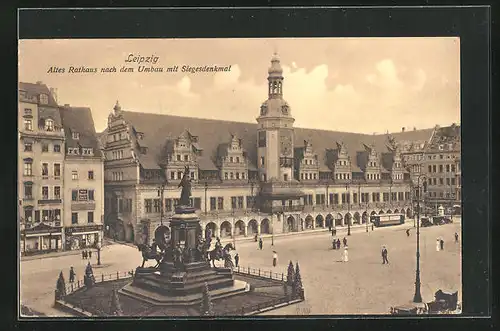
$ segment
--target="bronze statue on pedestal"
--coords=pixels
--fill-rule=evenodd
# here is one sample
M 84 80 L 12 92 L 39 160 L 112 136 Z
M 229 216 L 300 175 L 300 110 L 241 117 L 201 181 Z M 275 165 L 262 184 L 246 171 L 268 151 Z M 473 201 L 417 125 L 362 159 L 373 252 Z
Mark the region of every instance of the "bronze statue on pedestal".
M 181 195 L 179 203 L 179 205 L 184 206 L 190 206 L 191 188 L 191 179 L 189 175 L 189 166 L 185 166 L 184 173 L 181 181 L 178 186 L 178 187 L 182 187 Z

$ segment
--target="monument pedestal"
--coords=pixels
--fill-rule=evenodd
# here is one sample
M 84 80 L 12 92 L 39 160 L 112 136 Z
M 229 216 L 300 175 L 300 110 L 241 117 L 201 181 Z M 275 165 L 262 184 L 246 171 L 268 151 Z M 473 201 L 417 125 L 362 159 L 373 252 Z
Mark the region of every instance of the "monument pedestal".
M 213 298 L 220 298 L 244 293 L 249 291 L 249 285 L 245 282 L 234 280 L 232 270 L 227 268 L 212 268 L 207 261 L 193 253 L 197 249 L 200 225 L 200 220 L 192 207 L 181 206 L 176 209 L 176 214 L 170 219 L 171 237 L 171 248 L 178 248 L 187 253 L 182 256 L 182 260 L 170 261 L 171 260 L 162 261 L 157 269 L 137 267 L 133 282 L 127 285 L 118 292 L 124 295 L 142 301 L 159 305 L 191 305 L 201 302 L 203 289 L 206 282 Z

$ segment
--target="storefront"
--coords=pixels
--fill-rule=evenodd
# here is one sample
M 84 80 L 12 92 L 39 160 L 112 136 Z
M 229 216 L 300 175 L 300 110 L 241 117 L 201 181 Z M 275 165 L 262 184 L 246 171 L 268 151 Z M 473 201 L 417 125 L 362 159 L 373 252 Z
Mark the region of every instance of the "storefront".
M 102 240 L 103 229 L 102 225 L 90 225 L 88 226 L 77 226 L 67 227 L 65 230 L 65 250 L 75 250 L 93 247 Z
M 41 223 L 33 227 L 26 228 L 22 231 L 21 240 L 21 249 L 22 255 L 31 255 L 62 250 L 62 227 L 54 227 L 44 223 Z

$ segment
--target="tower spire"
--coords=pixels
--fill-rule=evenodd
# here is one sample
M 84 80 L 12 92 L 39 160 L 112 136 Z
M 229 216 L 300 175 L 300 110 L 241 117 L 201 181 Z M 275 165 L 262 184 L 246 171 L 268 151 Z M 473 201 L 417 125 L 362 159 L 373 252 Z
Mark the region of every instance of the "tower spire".
M 283 72 L 277 52 L 275 51 L 273 56 L 271 60 L 271 66 L 268 71 L 268 91 L 269 99 L 274 98 L 282 98 L 283 94 L 282 86 L 283 84 L 283 79 L 284 79 L 282 74 Z

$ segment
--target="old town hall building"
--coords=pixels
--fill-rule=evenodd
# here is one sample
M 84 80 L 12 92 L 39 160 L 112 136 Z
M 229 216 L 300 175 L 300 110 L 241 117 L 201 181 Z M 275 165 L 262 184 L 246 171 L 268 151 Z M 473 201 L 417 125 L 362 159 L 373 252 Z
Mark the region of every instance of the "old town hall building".
M 385 213 L 403 213 L 411 216 L 411 185 L 410 174 L 404 166 L 398 144 L 386 135 L 370 135 L 298 128 L 294 126 L 293 109 L 284 99 L 285 83 L 279 59 L 274 55 L 268 73 L 268 96 L 257 111 L 257 124 L 243 123 L 124 111 L 118 101 L 108 119 L 108 126 L 100 138 L 105 158 L 105 225 L 109 236 L 132 242 L 150 242 L 155 228 L 162 222 L 167 224 L 180 195 L 179 183 L 183 175 L 185 165 L 189 165 L 192 182 L 192 205 L 198 210 L 204 229 L 211 228 L 215 236 L 226 237 L 251 236 L 258 234 L 305 231 L 332 226 L 361 225 L 366 223 L 370 215 Z M 397 135 L 401 140 L 413 140 L 412 131 Z

